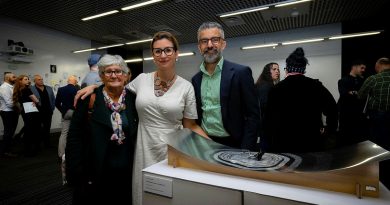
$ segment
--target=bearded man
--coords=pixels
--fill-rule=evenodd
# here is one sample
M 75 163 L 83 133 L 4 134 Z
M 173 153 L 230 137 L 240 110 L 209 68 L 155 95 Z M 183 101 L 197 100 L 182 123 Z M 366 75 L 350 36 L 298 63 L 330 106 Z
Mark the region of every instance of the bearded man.
M 200 66 L 200 70 L 192 79 L 192 83 L 194 87 L 196 96 L 198 117 L 197 123 L 201 126 L 211 139 L 221 144 L 236 148 L 248 149 L 253 150 L 257 148 L 258 127 L 260 123 L 260 113 L 251 69 L 247 66 L 241 65 L 223 59 L 222 52 L 226 46 L 226 42 L 223 29 L 221 25 L 215 22 L 206 22 L 201 25 L 198 30 L 198 49 L 203 57 L 203 61 Z

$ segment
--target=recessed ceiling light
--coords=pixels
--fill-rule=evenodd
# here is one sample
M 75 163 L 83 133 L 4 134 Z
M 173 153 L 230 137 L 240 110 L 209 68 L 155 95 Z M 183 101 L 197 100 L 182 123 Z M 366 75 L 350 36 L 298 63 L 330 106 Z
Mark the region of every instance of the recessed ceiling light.
M 136 4 L 121 8 L 121 10 L 126 11 L 126 10 L 130 10 L 136 8 L 145 6 L 151 4 L 156 3 L 161 1 L 163 0 L 149 0 L 151 1 L 147 1 L 140 3 Z
M 292 41 L 282 42 L 282 45 L 286 45 L 297 44 L 304 43 L 315 42 L 322 41 L 325 39 L 323 38 L 318 38 L 314 39 L 307 39 Z
M 123 46 L 125 44 L 113 44 L 115 45 L 111 45 L 100 47 L 96 48 L 98 49 L 103 49 L 115 47 Z
M 143 61 L 143 59 L 141 58 L 137 58 L 135 59 L 131 59 L 125 60 L 126 63 L 139 62 Z
M 382 32 L 380 31 L 375 31 L 373 32 L 364 32 L 360 33 L 346 34 L 335 36 L 329 37 L 330 40 L 341 39 L 345 38 L 358 37 L 363 36 L 374 35 L 379 34 Z
M 80 20 L 85 21 L 101 17 L 109 15 L 120 12 L 118 10 L 114 10 L 112 11 L 106 12 L 99 14 L 83 18 L 83 19 Z
M 144 39 L 146 40 L 141 40 L 124 43 L 127 45 L 135 44 L 142 43 L 154 40 L 152 39 Z
M 73 53 L 78 53 L 92 51 L 97 49 L 95 48 L 88 48 L 90 49 L 86 49 L 73 51 Z
M 274 6 L 276 7 L 281 7 L 297 4 L 311 1 L 313 0 L 292 0 L 294 1 L 290 1 L 285 3 L 279 3 Z

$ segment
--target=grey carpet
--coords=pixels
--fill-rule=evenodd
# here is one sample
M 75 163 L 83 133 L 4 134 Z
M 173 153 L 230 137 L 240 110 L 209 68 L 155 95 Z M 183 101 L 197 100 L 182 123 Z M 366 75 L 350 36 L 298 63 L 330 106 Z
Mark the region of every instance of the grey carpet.
M 0 158 L 0 205 L 28 204 L 35 205 L 43 205 L 47 204 L 54 205 L 64 205 L 71 204 L 72 193 L 70 188 L 62 185 L 62 182 L 60 168 L 57 159 L 57 147 L 59 132 L 52 135 L 51 140 L 53 147 L 49 148 L 42 148 L 42 151 L 34 157 L 29 157 L 19 156 L 15 158 Z M 17 142 L 13 148 L 17 152 L 22 152 L 22 142 Z

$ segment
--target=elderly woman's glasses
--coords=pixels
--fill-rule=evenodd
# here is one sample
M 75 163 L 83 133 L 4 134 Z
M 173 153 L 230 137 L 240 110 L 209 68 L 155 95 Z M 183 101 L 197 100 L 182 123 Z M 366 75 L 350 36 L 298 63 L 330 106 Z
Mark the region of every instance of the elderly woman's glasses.
M 163 52 L 168 56 L 171 56 L 174 52 L 174 50 L 175 52 L 174 47 L 167 47 L 165 48 L 154 48 L 152 49 L 153 55 L 157 57 L 161 56 Z
M 103 71 L 103 72 L 106 77 L 110 77 L 114 74 L 117 76 L 122 76 L 123 73 L 125 73 L 121 70 L 113 70 L 111 71 Z

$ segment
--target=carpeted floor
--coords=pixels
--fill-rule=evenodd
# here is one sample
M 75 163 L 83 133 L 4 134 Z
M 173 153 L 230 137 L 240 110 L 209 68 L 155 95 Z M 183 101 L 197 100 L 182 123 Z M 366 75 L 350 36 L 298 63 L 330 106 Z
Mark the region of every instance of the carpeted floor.
M 53 147 L 44 149 L 35 157 L 29 157 L 19 156 L 15 158 L 0 158 L 0 205 L 28 204 L 35 205 L 37 204 L 42 205 L 46 204 L 49 205 L 71 204 L 72 193 L 69 187 L 62 185 L 61 174 L 57 159 L 57 147 L 59 132 L 52 135 L 51 140 Z M 15 142 L 17 143 L 14 147 L 14 151 L 19 152 L 22 150 L 21 142 Z

